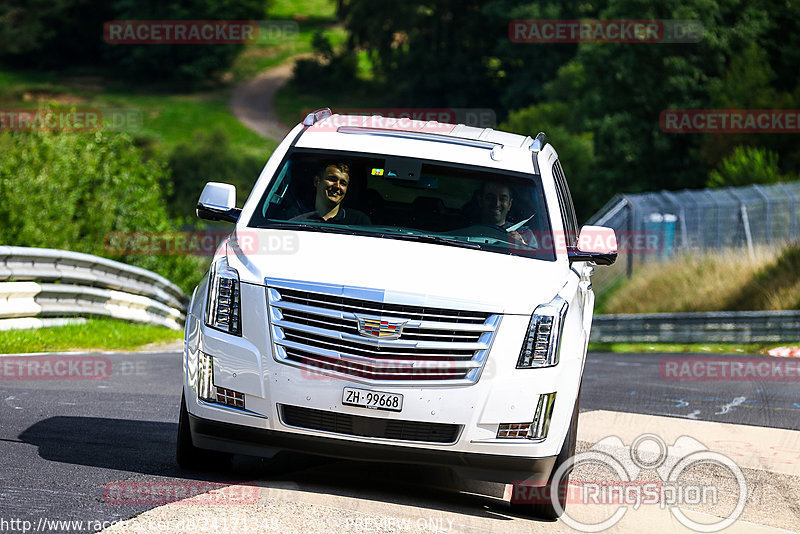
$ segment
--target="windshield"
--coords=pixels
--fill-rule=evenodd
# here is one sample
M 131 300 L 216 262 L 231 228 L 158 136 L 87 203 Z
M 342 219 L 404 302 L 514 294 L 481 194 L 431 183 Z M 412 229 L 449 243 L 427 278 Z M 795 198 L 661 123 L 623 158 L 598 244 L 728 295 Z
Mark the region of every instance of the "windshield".
M 384 238 L 412 240 L 477 249 L 554 261 L 552 234 L 540 177 L 532 174 L 517 173 L 404 157 L 356 154 L 316 150 L 295 150 L 288 155 L 252 217 L 248 226 L 258 228 L 281 228 L 360 235 Z

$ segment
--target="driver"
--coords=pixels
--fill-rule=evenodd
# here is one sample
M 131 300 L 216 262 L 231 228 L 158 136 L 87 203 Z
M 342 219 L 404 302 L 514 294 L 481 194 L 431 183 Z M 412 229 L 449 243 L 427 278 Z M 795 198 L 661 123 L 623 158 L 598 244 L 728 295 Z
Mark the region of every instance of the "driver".
M 481 223 L 496 226 L 502 229 L 505 229 L 512 225 L 505 220 L 512 205 L 513 200 L 510 188 L 506 185 L 493 182 L 484 182 L 481 187 L 478 194 L 478 199 Z
M 512 206 L 513 198 L 511 190 L 508 185 L 500 183 L 487 181 L 483 183 L 477 195 L 480 219 L 483 224 L 495 227 L 505 231 L 513 224 L 507 221 L 507 215 Z M 524 245 L 528 245 L 517 230 L 507 233 L 512 241 Z
M 341 205 L 346 195 L 350 182 L 350 170 L 347 163 L 327 163 L 320 173 L 313 178 L 313 183 L 315 190 L 315 210 L 310 212 L 299 215 L 290 220 L 295 221 L 310 221 L 352 225 L 370 225 L 371 221 L 367 215 L 360 211 L 350 208 L 346 209 Z

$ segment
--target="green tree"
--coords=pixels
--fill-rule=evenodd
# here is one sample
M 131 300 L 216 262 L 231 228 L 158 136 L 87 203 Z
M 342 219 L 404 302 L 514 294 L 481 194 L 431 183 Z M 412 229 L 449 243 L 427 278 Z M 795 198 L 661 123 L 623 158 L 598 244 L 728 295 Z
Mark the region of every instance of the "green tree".
M 553 80 L 561 67 L 574 57 L 578 49 L 578 43 L 541 44 L 516 42 L 509 37 L 509 23 L 515 20 L 566 19 L 595 19 L 599 10 L 606 2 L 586 2 L 581 0 L 525 2 L 514 0 L 494 0 L 486 3 L 482 10 L 487 36 L 487 51 L 490 55 L 489 64 L 492 68 L 489 73 L 498 85 L 500 109 L 496 110 L 499 116 L 504 116 L 507 111 L 540 102 L 546 98 L 545 86 Z
M 733 56 L 726 70 L 721 77 L 711 81 L 709 87 L 710 107 L 717 109 L 795 109 L 800 101 L 799 95 L 780 90 L 776 73 L 772 68 L 767 49 L 752 41 L 741 53 Z M 709 166 L 713 166 L 733 151 L 739 145 L 746 145 L 758 147 L 776 152 L 788 173 L 800 173 L 800 153 L 794 135 L 778 134 L 716 134 L 718 135 L 703 135 L 698 154 L 700 161 Z
M 487 0 L 432 0 L 428 2 L 377 2 L 366 0 L 344 0 L 342 10 L 349 33 L 350 54 L 362 48 L 368 51 L 377 74 L 385 83 L 388 90 L 410 106 L 493 107 L 498 95 L 497 86 L 487 56 L 496 37 L 482 12 Z
M 171 255 L 115 255 L 106 250 L 107 239 L 112 232 L 171 232 L 175 227 L 167 214 L 161 187 L 167 181 L 165 164 L 156 160 L 145 161 L 129 136 L 102 132 L 90 133 L 6 132 L 0 134 L 0 214 L 0 226 L 5 230 L 3 244 L 64 249 L 104 256 L 158 272 L 189 291 L 201 276 L 198 267 L 202 261 L 194 257 Z
M 593 180 L 596 162 L 592 135 L 590 132 L 576 133 L 567 128 L 570 111 L 568 105 L 562 102 L 548 102 L 516 111 L 511 113 L 506 122 L 500 125 L 501 129 L 515 132 L 534 137 L 540 131 L 545 131 L 548 141 L 556 150 L 569 183 L 578 216 L 582 220 L 586 219 L 607 200 L 604 195 L 598 195 L 597 181 Z
M 244 45 L 186 45 L 113 45 L 105 42 L 103 33 L 104 23 L 114 20 L 262 20 L 265 16 L 267 3 L 262 0 L 229 0 L 222 2 L 211 0 L 182 0 L 178 2 L 163 2 L 156 0 L 117 0 L 110 2 L 103 0 L 6 0 L 0 3 L 0 61 L 24 67 L 68 68 L 100 65 L 114 69 L 123 76 L 147 80 L 197 83 L 218 75 L 225 71 Z
M 208 133 L 196 132 L 191 142 L 179 144 L 170 154 L 168 158 L 169 176 L 168 203 L 173 216 L 180 218 L 193 217 L 199 196 L 205 184 L 209 181 L 217 181 L 234 184 L 237 189 L 238 205 L 242 205 L 265 163 L 261 158 L 238 153 L 232 148 L 228 135 L 221 128 Z
M 696 43 L 654 44 L 582 44 L 573 62 L 581 65 L 583 77 L 579 84 L 562 84 L 568 89 L 559 95 L 559 99 L 569 103 L 572 111 L 582 122 L 579 131 L 593 131 L 597 166 L 595 178 L 607 192 L 607 196 L 620 191 L 635 192 L 656 189 L 673 189 L 704 186 L 712 162 L 703 162 L 699 154 L 703 136 L 663 133 L 659 126 L 659 114 L 666 109 L 706 109 L 713 106 L 708 88 L 724 75 L 732 59 L 743 52 L 751 42 L 764 38 L 770 27 L 770 14 L 765 8 L 773 2 L 769 0 L 716 2 L 708 0 L 668 0 L 654 4 L 643 0 L 610 0 L 600 14 L 601 18 L 676 19 L 700 20 L 705 28 L 702 40 Z

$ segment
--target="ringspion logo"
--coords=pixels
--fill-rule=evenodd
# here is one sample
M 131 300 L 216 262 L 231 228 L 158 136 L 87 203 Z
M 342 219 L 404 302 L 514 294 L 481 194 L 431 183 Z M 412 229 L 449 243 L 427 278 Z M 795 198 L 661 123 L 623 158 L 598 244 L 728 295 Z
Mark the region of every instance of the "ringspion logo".
M 716 532 L 731 526 L 741 516 L 748 498 L 748 488 L 742 469 L 726 455 L 709 449 L 699 441 L 689 436 L 681 436 L 671 445 L 655 434 L 641 434 L 628 446 L 617 436 L 606 437 L 596 443 L 589 449 L 575 455 L 559 466 L 551 476 L 552 483 L 544 487 L 535 487 L 520 483 L 513 484 L 511 503 L 551 504 L 561 514 L 561 522 L 580 532 L 600 532 L 612 528 L 630 511 L 649 505 L 668 510 L 674 519 L 685 527 L 700 532 Z M 598 512 L 591 517 L 592 522 L 565 509 L 564 504 L 598 505 Z M 687 515 L 685 510 L 690 510 L 699 505 L 713 508 L 715 522 L 698 522 L 696 517 Z M 591 478 L 581 479 L 573 474 L 567 481 L 567 477 L 573 469 L 579 473 L 585 472 L 594 473 Z M 655 471 L 659 478 L 641 477 L 642 472 Z M 708 472 L 720 473 L 716 480 L 707 476 Z M 598 478 L 597 473 L 605 474 Z

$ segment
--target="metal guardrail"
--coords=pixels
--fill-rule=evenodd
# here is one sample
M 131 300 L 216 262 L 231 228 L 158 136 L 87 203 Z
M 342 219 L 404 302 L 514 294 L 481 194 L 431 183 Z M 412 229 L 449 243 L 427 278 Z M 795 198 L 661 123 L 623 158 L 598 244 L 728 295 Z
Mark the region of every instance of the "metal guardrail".
M 781 311 L 708 312 L 598 315 L 594 316 L 590 341 L 594 343 L 756 343 L 783 342 L 800 342 L 800 311 Z
M 0 330 L 31 323 L 20 319 L 40 317 L 104 316 L 182 329 L 188 297 L 175 285 L 162 276 L 147 270 L 88 254 L 52 249 L 0 246 Z

